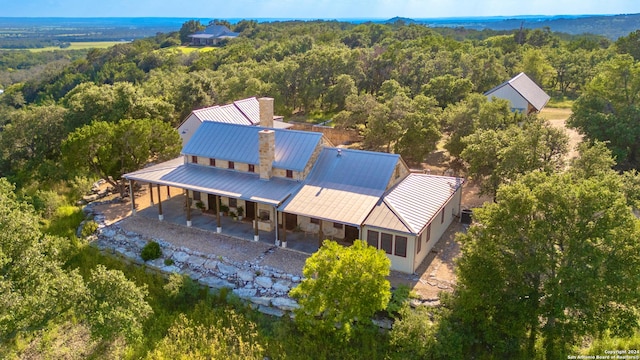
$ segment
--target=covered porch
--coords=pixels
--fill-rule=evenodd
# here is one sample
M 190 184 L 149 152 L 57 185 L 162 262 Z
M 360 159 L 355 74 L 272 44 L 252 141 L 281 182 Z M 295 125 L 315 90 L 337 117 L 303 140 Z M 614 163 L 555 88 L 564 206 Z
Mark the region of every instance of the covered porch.
M 255 241 L 255 224 L 253 219 L 234 220 L 231 216 L 220 216 L 210 211 L 205 211 L 195 208 L 190 208 L 188 215 L 186 209 L 186 195 L 184 191 L 176 196 L 174 187 L 170 198 L 165 186 L 159 187 L 155 185 L 141 184 L 143 189 L 149 192 L 151 201 L 142 204 L 139 199 L 135 199 L 136 216 L 140 216 L 156 221 L 161 221 L 182 226 L 189 224 L 194 228 L 217 233 L 220 224 L 221 234 L 232 237 L 249 241 Z M 310 254 L 318 251 L 318 235 L 307 232 L 289 229 L 284 237 L 282 226 L 278 229 L 280 240 L 285 238 L 287 242 L 287 248 Z M 258 241 L 270 244 L 276 244 L 276 229 L 268 231 L 258 229 Z

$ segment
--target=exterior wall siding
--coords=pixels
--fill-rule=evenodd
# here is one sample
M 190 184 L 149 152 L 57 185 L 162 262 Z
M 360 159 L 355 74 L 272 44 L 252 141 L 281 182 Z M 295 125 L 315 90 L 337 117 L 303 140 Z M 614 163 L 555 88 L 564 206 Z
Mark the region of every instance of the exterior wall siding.
M 497 90 L 488 96 L 490 101 L 492 97 L 509 100 L 511 103 L 511 109 L 523 112 L 527 111 L 529 104 L 523 97 L 510 86 L 504 86 Z
M 391 270 L 399 271 L 405 273 L 413 273 L 415 269 L 414 263 L 416 248 L 416 236 L 410 234 L 392 231 L 385 229 L 376 228 L 374 227 L 364 226 L 362 230 L 362 240 L 368 241 L 368 232 L 369 230 L 378 232 L 379 234 L 384 233 L 393 235 L 392 248 L 392 254 L 386 254 L 391 261 Z M 399 256 L 395 255 L 395 251 L 396 237 L 398 236 L 407 237 L 406 257 Z M 381 248 L 380 243 L 377 249 Z M 424 248 L 421 252 L 424 252 Z
M 183 146 L 187 144 L 191 137 L 195 132 L 198 127 L 200 126 L 201 122 L 194 114 L 190 114 L 188 118 L 179 126 L 177 130 L 182 140 L 182 144 Z
M 425 234 L 429 225 L 422 229 L 416 241 L 422 241 L 421 252 L 416 254 L 412 272 L 414 271 L 427 256 L 432 249 L 446 231 L 452 222 L 457 220 L 460 215 L 460 204 L 462 193 L 462 187 L 460 187 L 445 206 L 439 212 L 435 214 L 431 221 L 430 235 L 428 243 L 426 240 L 427 238 Z M 441 224 L 442 214 L 443 210 L 445 215 L 444 221 Z

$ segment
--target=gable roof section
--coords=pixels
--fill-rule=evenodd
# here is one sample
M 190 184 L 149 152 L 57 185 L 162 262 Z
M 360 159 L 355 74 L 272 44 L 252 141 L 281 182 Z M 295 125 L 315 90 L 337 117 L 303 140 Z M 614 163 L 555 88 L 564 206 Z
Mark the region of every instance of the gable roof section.
M 230 170 L 192 164 L 184 164 L 184 158 L 180 157 L 172 160 L 123 175 L 127 179 L 168 186 L 174 186 L 195 191 L 237 198 L 277 206 L 301 185 L 296 181 L 279 178 L 273 178 L 269 181 L 261 180 L 258 174 Z
M 260 121 L 259 101 L 254 97 L 249 98 L 236 101 L 233 103 L 244 115 L 251 123 L 255 125 L 259 123 Z
M 318 157 L 315 165 L 300 189 L 296 194 L 280 206 L 279 211 L 357 226 L 361 225 L 369 213 L 384 193 L 400 157 L 396 154 L 332 148 L 324 148 Z
M 462 186 L 464 180 L 460 178 L 412 173 L 388 192 L 377 205 L 366 220 L 365 225 L 381 228 L 386 228 L 413 234 L 418 234 L 432 219 L 450 199 L 458 188 Z
M 188 143 L 184 147 L 181 153 L 185 154 L 251 164 L 259 164 L 259 137 L 258 132 L 266 128 L 255 126 L 248 126 L 222 123 L 211 121 L 204 121 L 198 128 Z M 322 138 L 322 134 L 318 133 L 277 129 L 270 129 L 275 131 L 275 159 L 273 167 L 298 171 L 303 171 L 315 149 L 319 144 Z
M 210 121 L 232 124 L 249 125 L 253 125 L 251 121 L 244 115 L 240 109 L 236 108 L 234 104 L 229 104 L 227 105 L 210 107 L 191 111 L 201 122 Z
M 489 96 L 499 89 L 505 86 L 509 86 L 512 88 L 526 100 L 539 112 L 547 103 L 551 97 L 523 72 L 522 72 L 509 80 L 486 92 L 484 95 Z

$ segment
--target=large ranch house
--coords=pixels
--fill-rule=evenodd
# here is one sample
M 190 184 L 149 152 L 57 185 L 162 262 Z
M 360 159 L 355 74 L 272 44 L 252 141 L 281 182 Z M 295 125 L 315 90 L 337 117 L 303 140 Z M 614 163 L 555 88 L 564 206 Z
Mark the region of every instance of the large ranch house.
M 129 181 L 149 184 L 158 188 L 165 186 L 183 189 L 189 201 L 185 209 L 187 226 L 191 226 L 195 207 L 208 210 L 215 219 L 217 232 L 225 233 L 220 208 L 226 208 L 236 213 L 241 209 L 253 230 L 255 241 L 259 241 L 261 236 L 275 239 L 275 244 L 284 247 L 296 248 L 297 234 L 303 234 L 317 239 L 318 247 L 324 239 L 330 238 L 347 245 L 358 239 L 364 239 L 371 245 L 386 252 L 392 263 L 392 269 L 407 273 L 413 273 L 452 222 L 459 217 L 463 179 L 419 173 L 412 173 L 399 155 L 386 153 L 336 148 L 321 133 L 273 128 L 273 98 L 260 98 L 259 103 L 260 126 L 242 125 L 211 120 L 201 122 L 184 146 L 181 157 L 124 175 Z M 158 203 L 158 218 L 163 220 L 162 205 Z M 135 215 L 135 201 L 131 202 Z

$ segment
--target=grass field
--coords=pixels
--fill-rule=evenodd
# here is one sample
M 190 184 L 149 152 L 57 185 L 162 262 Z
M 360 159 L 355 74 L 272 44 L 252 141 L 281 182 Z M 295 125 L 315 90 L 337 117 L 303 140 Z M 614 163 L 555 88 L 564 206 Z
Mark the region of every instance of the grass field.
M 99 41 L 94 42 L 71 42 L 69 47 L 65 48 L 61 48 L 56 46 L 52 46 L 48 47 L 28 49 L 29 51 L 36 52 L 48 51 L 59 50 L 79 50 L 95 48 L 107 48 L 117 44 L 127 43 L 127 41 L 105 41 L 103 42 Z
M 215 47 L 200 47 L 184 46 L 180 46 L 176 48 L 182 52 L 182 53 L 187 54 L 191 53 L 195 51 L 200 52 L 206 52 L 211 51 L 215 49 Z

